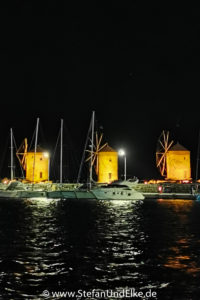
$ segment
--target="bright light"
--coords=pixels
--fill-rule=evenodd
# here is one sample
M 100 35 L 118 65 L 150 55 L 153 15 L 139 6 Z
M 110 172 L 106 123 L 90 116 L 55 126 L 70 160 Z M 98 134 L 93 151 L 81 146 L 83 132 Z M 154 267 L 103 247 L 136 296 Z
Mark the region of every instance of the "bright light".
M 44 152 L 43 155 L 46 159 L 47 158 L 49 157 L 49 153 L 48 152 Z
M 126 154 L 124 150 L 122 149 L 121 148 L 118 152 L 119 156 L 123 156 L 124 158 L 124 179 L 126 182 Z
M 182 180 L 182 183 L 189 183 L 191 181 L 187 180 Z
M 125 156 L 125 151 L 122 149 L 121 148 L 118 152 L 119 155 L 121 156 Z

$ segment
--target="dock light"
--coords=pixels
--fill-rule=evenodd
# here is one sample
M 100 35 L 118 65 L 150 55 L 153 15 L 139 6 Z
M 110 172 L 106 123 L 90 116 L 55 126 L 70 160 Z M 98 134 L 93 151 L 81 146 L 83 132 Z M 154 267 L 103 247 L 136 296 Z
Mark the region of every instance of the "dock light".
M 126 154 L 124 150 L 122 149 L 121 148 L 118 152 L 119 156 L 124 156 L 124 180 L 126 180 Z
M 48 161 L 48 182 L 50 178 L 50 161 L 49 155 L 50 157 L 49 152 L 43 152 L 43 155 L 45 158 L 49 158 Z
M 120 156 L 124 156 L 125 155 L 125 151 L 122 149 L 121 148 L 118 152 L 118 153 Z
M 49 153 L 48 152 L 44 152 L 43 154 L 45 158 L 48 158 L 49 157 Z

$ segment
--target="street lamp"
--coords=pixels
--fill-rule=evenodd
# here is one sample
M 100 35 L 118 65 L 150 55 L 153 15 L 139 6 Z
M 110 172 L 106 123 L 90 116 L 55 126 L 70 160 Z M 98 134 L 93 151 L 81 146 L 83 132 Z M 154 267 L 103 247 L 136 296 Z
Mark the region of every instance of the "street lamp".
M 121 148 L 118 152 L 119 156 L 124 156 L 124 179 L 126 182 L 126 154 L 124 150 L 122 149 Z
M 48 159 L 48 182 L 50 178 L 50 156 L 49 152 L 43 152 L 43 156 L 47 159 Z

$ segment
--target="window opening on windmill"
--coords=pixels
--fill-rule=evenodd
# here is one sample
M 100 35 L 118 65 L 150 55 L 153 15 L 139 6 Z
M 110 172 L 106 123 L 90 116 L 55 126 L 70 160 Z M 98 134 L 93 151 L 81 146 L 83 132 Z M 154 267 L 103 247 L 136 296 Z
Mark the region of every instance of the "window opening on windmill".
M 42 172 L 40 172 L 40 178 L 42 178 Z

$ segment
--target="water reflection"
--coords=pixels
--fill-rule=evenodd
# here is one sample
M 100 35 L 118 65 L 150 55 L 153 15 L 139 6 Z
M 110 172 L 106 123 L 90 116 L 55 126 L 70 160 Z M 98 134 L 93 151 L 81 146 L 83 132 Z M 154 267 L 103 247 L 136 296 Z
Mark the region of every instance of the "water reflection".
M 143 290 L 151 288 L 159 292 L 160 299 L 177 299 L 172 297 L 176 293 L 177 277 L 179 286 L 184 290 L 179 298 L 184 300 L 183 294 L 189 297 L 193 289 L 198 292 L 199 287 L 198 278 L 200 269 L 199 252 L 200 204 L 193 201 L 178 200 L 120 201 L 100 201 L 86 200 L 82 201 L 66 200 L 60 201 L 39 199 L 26 201 L 0 200 L 0 282 L 2 299 L 38 299 L 42 291 L 46 289 L 57 291 L 82 289 L 86 290 L 99 289 L 115 289 L 128 287 Z M 183 288 L 186 281 L 190 284 L 190 289 Z
M 199 216 L 196 212 L 200 209 L 193 200 L 172 200 L 168 201 L 162 200 L 164 201 L 159 201 L 159 204 L 167 209 L 169 214 L 175 213 L 176 219 L 172 222 L 174 222 L 174 229 L 170 231 L 172 244 L 167 251 L 168 255 L 165 259 L 167 261 L 163 264 L 166 267 L 183 271 L 190 274 L 190 273 L 194 276 L 199 276 L 200 272 L 200 268 L 199 263 L 197 259 L 197 250 L 200 246 L 200 240 L 196 234 L 199 230 Z

